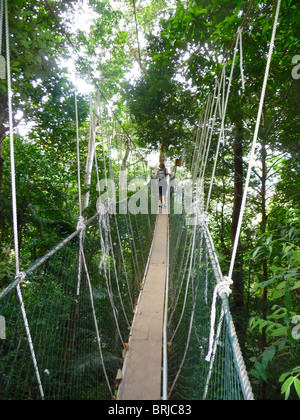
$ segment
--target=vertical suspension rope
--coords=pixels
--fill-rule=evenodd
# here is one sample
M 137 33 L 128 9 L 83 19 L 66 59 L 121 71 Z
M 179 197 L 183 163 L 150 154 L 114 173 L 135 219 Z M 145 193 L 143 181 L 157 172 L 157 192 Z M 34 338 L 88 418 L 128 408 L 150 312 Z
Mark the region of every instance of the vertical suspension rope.
M 243 64 L 243 39 L 242 32 L 243 34 L 243 29 L 241 26 L 238 30 L 238 34 L 240 47 L 240 64 L 241 80 L 243 93 L 245 90 L 245 80 Z
M 5 28 L 6 45 L 7 75 L 8 104 L 9 125 L 10 147 L 11 173 L 12 202 L 13 223 L 14 239 L 15 260 L 16 274 L 17 276 L 20 272 L 19 253 L 18 228 L 17 210 L 16 187 L 16 175 L 15 164 L 14 141 L 13 119 L 12 100 L 13 95 L 12 90 L 11 74 L 10 53 L 9 32 L 8 11 L 7 0 L 4 0 Z
M 110 384 L 107 372 L 104 361 L 104 356 L 103 356 L 101 339 L 99 330 L 94 301 L 93 291 L 87 265 L 83 248 L 82 242 L 81 240 L 80 247 L 80 252 L 82 255 L 83 264 L 85 269 L 87 281 L 89 292 L 91 306 L 94 323 L 97 341 L 97 344 L 100 358 L 105 378 L 111 397 L 113 398 L 112 390 Z
M 81 186 L 81 179 L 80 158 L 80 151 L 79 130 L 79 126 L 78 107 L 77 92 L 77 88 L 75 87 L 74 95 L 75 97 L 75 114 L 76 134 L 77 154 L 77 167 L 78 187 L 78 200 L 79 216 L 82 217 L 82 207 Z
M 78 112 L 77 91 L 76 86 L 74 91 L 75 103 L 75 115 L 76 133 L 77 155 L 77 166 L 78 188 L 78 199 L 79 219 L 77 229 L 81 230 L 79 235 L 80 247 L 82 246 L 84 234 L 84 219 L 82 216 L 82 206 L 81 183 L 80 159 L 79 129 Z M 79 296 L 80 292 L 81 281 L 82 265 L 82 254 L 83 253 L 79 252 L 78 267 L 78 273 L 77 292 L 77 296 Z
M 268 55 L 262 90 L 258 112 L 254 136 L 252 144 L 247 175 L 240 213 L 235 240 L 233 248 L 232 256 L 229 271 L 228 277 L 231 278 L 233 272 L 241 230 L 245 209 L 247 197 L 249 189 L 251 175 L 254 164 L 255 151 L 257 143 L 260 125 L 265 98 L 270 69 L 271 62 L 275 45 L 275 38 L 277 30 L 278 25 L 279 15 L 281 4 L 281 0 L 278 0 L 274 21 L 272 35 Z
M 233 59 L 230 76 L 228 84 L 227 92 L 226 97 L 222 111 L 222 118 L 220 131 L 215 160 L 212 174 L 211 181 L 208 194 L 206 206 L 206 211 L 207 213 L 209 207 L 212 190 L 215 174 L 217 164 L 218 160 L 221 143 L 224 142 L 224 137 L 225 121 L 227 108 L 230 94 L 233 75 L 233 72 L 235 67 L 235 63 L 239 39 L 237 38 L 236 44 L 235 46 Z M 224 87 L 225 85 L 225 70 L 226 66 L 224 62 L 223 70 L 224 74 Z M 224 100 L 224 94 L 223 96 L 223 102 Z
M 12 100 L 13 95 L 12 88 L 10 53 L 10 51 L 8 11 L 8 7 L 7 0 L 4 0 L 4 8 L 3 5 L 3 0 L 1 2 L 1 13 L 2 15 L 4 10 L 6 49 L 7 73 L 8 106 L 9 124 L 10 149 L 11 169 L 12 199 L 13 227 L 14 235 L 15 265 L 16 277 L 23 277 L 23 281 L 25 278 L 25 274 L 20 272 L 19 248 L 18 231 L 17 206 L 16 191 L 16 172 L 15 165 L 14 142 L 13 117 Z M 45 397 L 39 371 L 32 339 L 28 321 L 22 294 L 20 284 L 20 282 L 16 288 L 18 297 L 20 304 L 22 316 L 27 337 L 31 355 L 38 384 L 39 392 L 43 401 Z

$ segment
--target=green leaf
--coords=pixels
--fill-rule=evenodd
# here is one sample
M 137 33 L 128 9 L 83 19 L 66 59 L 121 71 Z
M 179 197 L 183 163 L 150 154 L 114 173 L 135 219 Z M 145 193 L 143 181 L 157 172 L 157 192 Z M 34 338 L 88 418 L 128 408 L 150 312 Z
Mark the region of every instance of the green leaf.
M 259 330 L 261 334 L 263 329 L 267 324 L 268 326 L 268 321 L 265 321 L 261 322 L 261 323 L 259 327 Z
M 271 335 L 272 337 L 285 336 L 287 335 L 287 329 L 289 328 L 285 327 L 279 327 L 279 328 L 271 332 Z
M 294 379 L 294 385 L 298 396 L 300 399 L 300 380 L 297 378 Z
M 281 391 L 282 395 L 283 394 L 285 393 L 285 397 L 286 401 L 288 399 L 290 394 L 290 390 L 291 386 L 294 381 L 294 377 L 292 376 L 286 380 L 282 386 Z
M 256 364 L 255 362 L 255 367 L 257 374 L 255 376 L 262 379 L 267 383 L 267 375 L 265 369 L 265 368 L 262 363 L 258 362 Z
M 290 377 L 290 372 L 286 373 L 285 373 L 280 376 L 279 381 L 280 382 L 284 382 L 289 375 Z
M 284 292 L 280 290 L 275 290 L 272 294 L 270 298 L 271 302 L 273 300 L 275 300 L 284 296 Z
M 266 366 L 270 361 L 272 361 L 276 353 L 276 349 L 275 346 L 272 345 L 271 347 L 264 352 L 263 357 L 263 365 L 265 362 Z
M 286 285 L 286 281 L 282 281 L 284 282 L 279 283 L 277 287 L 278 290 L 284 289 Z
M 295 285 L 290 289 L 293 290 L 300 288 L 300 281 L 296 282 Z
M 284 348 L 287 342 L 287 338 L 285 337 L 283 338 L 280 340 L 279 339 L 278 346 L 278 351 L 282 351 Z
M 252 255 L 252 259 L 255 260 L 259 253 L 262 247 L 261 248 L 260 246 L 256 248 Z

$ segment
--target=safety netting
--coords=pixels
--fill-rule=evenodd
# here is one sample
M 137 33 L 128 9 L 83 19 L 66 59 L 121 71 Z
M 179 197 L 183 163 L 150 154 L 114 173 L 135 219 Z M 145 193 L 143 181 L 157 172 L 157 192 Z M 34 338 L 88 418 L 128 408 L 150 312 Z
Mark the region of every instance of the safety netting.
M 0 315 L 5 321 L 6 338 L 0 341 L 0 400 L 34 400 L 38 399 L 57 400 L 105 400 L 114 398 L 116 390 L 116 378 L 118 369 L 122 367 L 122 351 L 126 349 L 134 308 L 143 276 L 153 235 L 155 216 L 138 214 L 119 214 L 118 207 L 116 214 L 98 214 L 78 230 L 17 278 L 0 296 Z

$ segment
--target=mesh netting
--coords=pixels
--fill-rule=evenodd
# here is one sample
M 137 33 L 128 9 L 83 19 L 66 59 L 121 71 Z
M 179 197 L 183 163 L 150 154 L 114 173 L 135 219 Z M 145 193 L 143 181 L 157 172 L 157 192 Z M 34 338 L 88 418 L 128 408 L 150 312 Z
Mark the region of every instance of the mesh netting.
M 0 300 L 0 315 L 4 317 L 6 322 L 6 339 L 0 341 L 0 400 L 33 400 L 43 398 L 53 400 L 106 400 L 114 397 L 117 371 L 122 367 L 122 351 L 128 338 L 133 309 L 139 290 L 151 243 L 154 226 L 154 217 L 150 215 L 122 215 L 118 214 L 108 216 L 110 229 L 103 233 L 103 225 L 98 218 L 94 218 L 87 226 L 83 241 L 84 254 L 92 291 L 91 295 L 88 279 L 80 251 L 80 232 L 73 235 L 27 271 L 25 280 L 5 293 Z M 20 302 L 23 301 L 30 333 L 26 330 Z M 37 366 L 35 367 L 30 349 L 31 336 Z M 99 264 L 105 258 L 105 268 L 99 269 Z M 95 317 L 100 337 L 100 344 L 97 336 Z M 101 233 L 105 244 L 105 257 L 102 238 Z
M 171 215 L 170 232 L 170 291 L 168 332 L 169 348 L 169 359 L 168 363 L 170 399 L 179 400 L 241 400 L 249 397 L 245 389 L 247 380 L 241 375 L 241 366 L 236 362 L 239 351 L 238 344 L 234 332 L 230 314 L 227 296 L 217 299 L 216 304 L 215 337 L 212 355 L 210 362 L 205 360 L 209 350 L 210 325 L 212 304 L 215 287 L 221 280 L 221 275 L 209 233 L 204 225 L 190 226 L 186 223 L 186 215 Z

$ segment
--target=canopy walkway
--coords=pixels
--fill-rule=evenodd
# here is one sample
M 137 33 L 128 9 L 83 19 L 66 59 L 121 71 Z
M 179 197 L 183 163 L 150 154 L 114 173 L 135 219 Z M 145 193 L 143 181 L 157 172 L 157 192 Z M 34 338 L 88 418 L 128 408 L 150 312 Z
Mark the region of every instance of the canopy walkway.
M 165 391 L 166 399 L 253 399 L 251 389 L 230 315 L 226 287 L 215 304 L 214 291 L 217 284 L 222 284 L 223 279 L 206 225 L 197 223 L 192 227 L 183 222 L 186 215 L 172 215 L 170 219 L 170 250 L 168 231 L 168 214 L 159 214 L 152 217 L 139 215 L 135 221 L 130 215 L 124 215 L 121 233 L 115 216 L 101 215 L 93 218 L 67 239 L 16 279 L 1 295 L 0 313 L 6 319 L 6 337 L 1 342 L 1 399 L 80 399 L 161 400 Z M 216 337 L 213 343 L 211 356 L 205 360 L 209 352 L 211 307 L 216 304 Z M 130 237 L 132 252 L 129 259 L 122 254 L 121 246 L 125 237 Z M 102 238 L 104 218 L 108 226 L 106 238 Z M 103 271 L 99 271 L 99 259 L 102 263 L 104 256 L 106 261 Z M 149 242 L 153 231 L 154 235 L 152 246 Z
M 140 300 L 136 309 L 131 335 L 129 341 L 129 350 L 124 365 L 124 371 L 122 375 L 122 380 L 118 397 L 119 400 L 159 400 L 161 397 L 163 333 L 165 296 L 168 262 L 168 215 L 158 214 L 157 220 L 149 262 L 144 283 L 143 282 Z
M 169 182 L 168 209 L 158 212 L 158 183 L 147 183 L 134 195 L 117 202 L 101 195 L 101 184 L 98 179 L 99 200 L 96 214 L 86 222 L 82 215 L 82 203 L 88 201 L 88 193 L 81 197 L 79 163 L 78 168 L 79 221 L 76 231 L 26 270 L 20 271 L 18 240 L 16 189 L 9 48 L 7 48 L 7 68 L 10 130 L 12 186 L 16 267 L 16 275 L 11 284 L 0 292 L 0 400 L 7 400 L 161 400 L 253 400 L 253 395 L 230 312 L 229 301 L 231 281 L 247 195 L 271 58 L 273 50 L 280 5 L 279 1 L 277 8 L 253 143 L 241 214 L 228 275 L 223 275 L 210 232 L 208 211 L 219 151 L 224 141 L 224 123 L 236 55 L 241 41 L 241 30 L 238 31 L 229 80 L 226 76 L 226 64 L 210 95 L 199 120 L 190 174 L 191 191 L 184 191 L 180 182 Z M 109 184 L 108 175 L 118 180 L 121 172 L 114 173 L 110 151 L 111 140 L 116 133 L 115 125 L 106 109 L 107 103 L 100 104 L 100 92 L 97 86 L 97 110 L 101 128 L 102 161 L 107 178 L 103 181 L 106 188 Z M 213 132 L 219 137 L 211 181 L 205 187 L 206 195 L 202 194 Z M 95 133 L 91 131 L 86 176 L 90 176 L 94 165 L 98 177 Z M 7 3 L 2 0 L 1 15 L 4 11 L 8 46 Z M 95 127 L 95 111 L 91 105 L 91 127 Z M 77 137 L 77 151 L 79 157 L 79 142 Z

